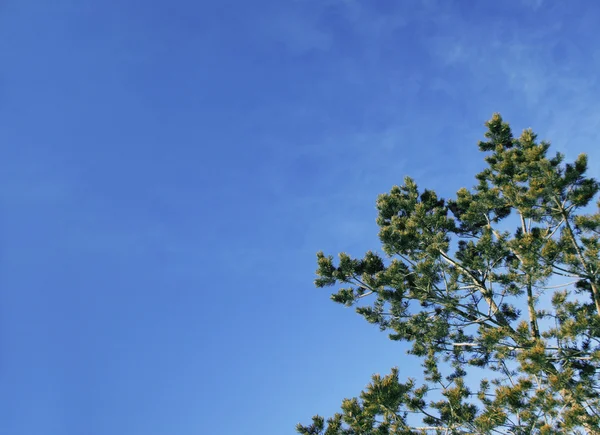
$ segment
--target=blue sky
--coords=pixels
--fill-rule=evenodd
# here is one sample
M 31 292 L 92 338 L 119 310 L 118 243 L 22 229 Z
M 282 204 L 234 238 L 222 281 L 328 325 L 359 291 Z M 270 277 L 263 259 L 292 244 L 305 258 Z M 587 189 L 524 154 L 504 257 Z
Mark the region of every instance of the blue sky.
M 405 377 L 418 374 L 418 366 L 403 350 L 352 312 L 328 301 L 328 291 L 313 289 L 315 251 L 361 253 L 377 247 L 374 200 L 406 175 L 447 195 L 471 183 L 483 160 L 476 147 L 485 120 L 499 110 L 517 131 L 530 126 L 571 158 L 580 152 L 590 153 L 592 175 L 599 176 L 600 96 L 600 41 L 597 35 L 600 7 L 596 2 L 531 0 L 506 2 L 313 0 L 198 1 L 70 0 L 45 1 L 5 0 L 0 3 L 0 236 L 0 434 L 96 435 L 292 434 L 294 425 L 316 413 L 332 414 L 343 397 L 357 395 L 375 371 L 384 373 L 397 364 Z

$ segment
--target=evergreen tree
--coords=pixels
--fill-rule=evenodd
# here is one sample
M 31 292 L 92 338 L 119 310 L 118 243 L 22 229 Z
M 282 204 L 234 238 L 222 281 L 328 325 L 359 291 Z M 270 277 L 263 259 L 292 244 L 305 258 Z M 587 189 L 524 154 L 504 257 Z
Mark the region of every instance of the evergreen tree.
M 328 419 L 316 415 L 310 425 L 297 425 L 297 432 L 307 435 L 396 434 L 434 433 L 445 434 L 527 434 L 600 433 L 600 212 L 585 214 L 600 187 L 597 181 L 586 176 L 587 158 L 583 153 L 572 163 L 565 164 L 563 155 L 548 156 L 549 143 L 540 140 L 528 129 L 515 139 L 508 124 L 496 113 L 487 124 L 486 140 L 479 142 L 479 150 L 485 153 L 486 168 L 476 176 L 476 187 L 459 189 L 454 199 L 444 200 L 431 190 L 420 190 L 410 177 L 377 200 L 379 235 L 385 255 L 369 252 L 360 260 L 340 253 L 338 261 L 319 252 L 316 287 L 338 286 L 331 300 L 352 307 L 369 322 L 389 332 L 390 339 L 412 343 L 409 352 L 423 361 L 423 379 L 401 382 L 398 369 L 383 377 L 376 375 L 359 397 L 342 401 L 341 411 Z

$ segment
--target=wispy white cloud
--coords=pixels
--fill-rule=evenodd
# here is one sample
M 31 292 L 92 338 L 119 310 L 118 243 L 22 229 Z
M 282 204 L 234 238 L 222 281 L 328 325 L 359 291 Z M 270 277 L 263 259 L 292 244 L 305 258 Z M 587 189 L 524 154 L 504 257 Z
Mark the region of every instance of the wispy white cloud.
M 359 103 L 365 124 L 335 128 L 335 114 L 323 112 L 321 107 L 306 106 L 304 112 L 330 117 L 332 127 L 323 130 L 303 152 L 324 164 L 318 173 L 310 175 L 284 169 L 272 175 L 278 180 L 272 184 L 285 192 L 291 183 L 311 183 L 296 177 L 314 176 L 323 191 L 303 189 L 304 195 L 287 199 L 301 208 L 338 210 L 318 219 L 307 234 L 322 232 L 325 225 L 332 224 L 339 233 L 338 242 L 352 236 L 372 240 L 373 234 L 362 235 L 372 222 L 371 207 L 377 194 L 402 181 L 404 175 L 414 176 L 421 185 L 451 191 L 471 182 L 469 177 L 478 170 L 481 159 L 474 146 L 483 133 L 483 123 L 495 111 L 501 111 L 518 133 L 521 128 L 532 127 L 570 158 L 581 151 L 589 152 L 596 161 L 600 155 L 595 151 L 600 133 L 599 83 L 594 72 L 600 69 L 598 51 L 580 48 L 582 41 L 571 42 L 562 35 L 568 23 L 550 18 L 544 26 L 531 26 L 520 24 L 517 14 L 543 14 L 546 6 L 540 1 L 525 1 L 515 5 L 515 19 L 474 20 L 457 4 L 429 0 L 410 12 L 402 7 L 379 11 L 372 3 L 356 0 L 332 0 L 317 4 L 311 1 L 297 2 L 298 7 L 308 7 L 313 15 L 288 15 L 286 19 L 300 21 L 290 38 L 302 38 L 304 25 L 308 29 L 306 46 L 311 48 L 314 28 L 328 43 L 318 47 L 327 51 L 328 61 L 339 66 L 338 84 L 353 93 L 363 85 L 367 92 Z M 403 52 L 391 49 L 408 36 L 414 39 L 414 65 L 401 63 Z M 342 34 L 360 42 L 349 57 L 340 46 Z M 329 28 L 323 18 L 334 11 L 336 20 L 343 20 L 345 34 L 332 24 Z M 289 158 L 296 159 L 292 146 L 285 149 Z M 598 176 L 598 165 L 590 167 L 592 175 Z M 361 203 L 365 208 L 364 213 L 355 213 Z M 332 87 L 332 81 L 326 80 L 322 85 Z
M 533 9 L 534 10 L 536 10 L 540 8 L 544 5 L 544 0 L 521 0 L 524 5 Z

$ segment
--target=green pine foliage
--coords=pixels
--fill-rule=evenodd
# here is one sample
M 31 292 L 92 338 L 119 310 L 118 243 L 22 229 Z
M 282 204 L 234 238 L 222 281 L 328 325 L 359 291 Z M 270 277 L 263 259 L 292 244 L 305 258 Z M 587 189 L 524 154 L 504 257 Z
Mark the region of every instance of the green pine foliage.
M 316 287 L 337 287 L 331 300 L 352 307 L 370 323 L 378 325 L 393 340 L 409 342 L 411 354 L 422 359 L 423 379 L 401 381 L 398 369 L 383 377 L 376 375 L 359 397 L 342 401 L 341 411 L 328 419 L 316 415 L 310 425 L 297 425 L 298 433 L 308 435 L 408 434 L 427 433 L 450 434 L 543 434 L 600 433 L 600 212 L 585 214 L 600 188 L 599 182 L 586 176 L 587 158 L 583 153 L 572 163 L 565 163 L 563 154 L 549 155 L 549 142 L 539 141 L 531 130 L 525 130 L 517 139 L 498 113 L 486 125 L 485 140 L 479 143 L 479 150 L 485 154 L 486 168 L 477 175 L 473 189 L 461 188 L 453 199 L 441 199 L 433 190 L 421 190 L 410 177 L 377 200 L 379 236 L 385 256 L 369 251 L 361 260 L 341 253 L 338 260 L 319 252 Z

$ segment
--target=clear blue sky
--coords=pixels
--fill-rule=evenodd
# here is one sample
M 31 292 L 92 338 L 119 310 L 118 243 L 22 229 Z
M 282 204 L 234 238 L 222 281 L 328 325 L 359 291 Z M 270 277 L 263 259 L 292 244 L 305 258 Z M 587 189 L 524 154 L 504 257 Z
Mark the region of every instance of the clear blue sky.
M 314 289 L 315 251 L 361 253 L 377 246 L 374 198 L 410 174 L 422 185 L 449 194 L 471 183 L 482 159 L 476 148 L 485 121 L 497 110 L 518 130 L 531 126 L 571 158 L 581 151 L 590 152 L 593 175 L 599 176 L 600 102 L 600 5 L 593 1 L 487 1 L 257 0 L 253 1 L 67 0 L 48 1 L 2 0 L 0 12 L 0 433 L 10 435 L 93 435 L 292 434 L 294 425 L 316 412 L 331 414 L 343 398 L 357 394 L 373 374 L 398 364 L 406 377 L 419 369 L 403 350 L 348 309 L 330 303 L 327 291 Z

